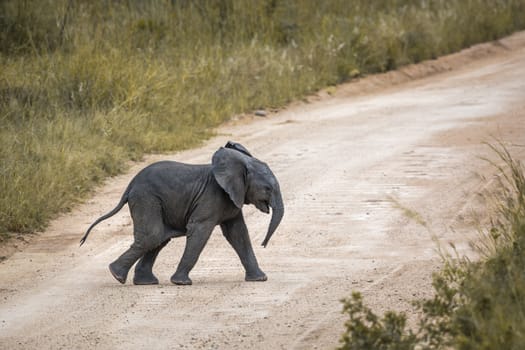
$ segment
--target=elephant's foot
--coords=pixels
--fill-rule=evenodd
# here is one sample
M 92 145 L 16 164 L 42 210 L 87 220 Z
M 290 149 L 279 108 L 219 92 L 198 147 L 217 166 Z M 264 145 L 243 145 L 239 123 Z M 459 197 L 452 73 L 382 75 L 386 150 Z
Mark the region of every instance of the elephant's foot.
M 187 274 L 183 274 L 175 273 L 170 279 L 173 284 L 180 285 L 192 285 L 192 281 Z
M 254 281 L 258 281 L 262 282 L 263 281 L 267 281 L 267 277 L 265 273 L 259 270 L 260 271 L 258 271 L 254 273 L 246 273 L 245 277 L 245 281 L 250 281 L 250 282 Z
M 125 284 L 127 278 L 128 270 L 120 268 L 117 266 L 116 262 L 114 262 L 109 265 L 109 269 L 114 278 L 122 284 Z
M 135 274 L 135 275 L 133 279 L 133 283 L 136 285 L 155 285 L 159 284 L 159 280 L 152 274 L 148 275 L 144 274 Z
M 159 281 L 153 273 L 152 270 L 152 264 L 144 264 L 144 258 L 137 263 L 135 268 L 133 282 L 136 285 L 150 285 L 159 284 Z

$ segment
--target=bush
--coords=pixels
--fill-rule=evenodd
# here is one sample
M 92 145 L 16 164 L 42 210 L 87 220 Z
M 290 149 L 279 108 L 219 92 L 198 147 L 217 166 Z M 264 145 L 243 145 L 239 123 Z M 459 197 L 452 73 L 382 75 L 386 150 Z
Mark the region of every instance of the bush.
M 345 350 L 366 350 L 370 349 L 385 350 L 395 350 L 414 349 L 414 344 L 417 339 L 411 330 L 406 330 L 406 317 L 403 313 L 387 312 L 381 319 L 367 307 L 363 303 L 361 293 L 354 292 L 351 298 L 343 300 L 344 305 L 343 312 L 349 315 L 349 319 L 345 324 L 347 330 L 343 335 L 341 341 L 344 344 L 338 349 Z

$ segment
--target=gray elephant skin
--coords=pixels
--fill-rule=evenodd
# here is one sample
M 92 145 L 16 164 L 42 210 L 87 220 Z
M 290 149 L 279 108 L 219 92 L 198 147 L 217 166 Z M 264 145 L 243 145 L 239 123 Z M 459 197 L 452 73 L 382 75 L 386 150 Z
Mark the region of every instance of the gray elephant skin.
M 156 284 L 160 283 L 152 271 L 156 257 L 165 245 L 174 237 L 186 237 L 185 249 L 176 271 L 171 278 L 171 282 L 178 285 L 188 285 L 192 284 L 189 274 L 196 263 L 215 226 L 220 225 L 223 234 L 238 255 L 245 270 L 245 281 L 267 281 L 267 275 L 260 269 L 251 244 L 248 230 L 243 217 L 242 208 L 244 204 L 252 204 L 265 214 L 273 210 L 267 233 L 262 245 L 266 247 L 267 243 L 281 221 L 284 213 L 284 206 L 278 181 L 267 164 L 253 157 L 247 149 L 238 143 L 229 142 L 214 153 L 211 164 L 201 165 L 193 165 L 170 161 L 161 161 L 147 166 L 134 177 L 123 194 L 119 203 L 113 210 L 97 219 L 89 228 L 81 240 L 80 245 L 84 243 L 94 226 L 114 215 L 127 203 L 132 217 L 134 241 L 129 249 L 109 265 L 110 272 L 120 283 L 124 284 L 130 269 L 136 262 L 133 283 L 139 285 Z

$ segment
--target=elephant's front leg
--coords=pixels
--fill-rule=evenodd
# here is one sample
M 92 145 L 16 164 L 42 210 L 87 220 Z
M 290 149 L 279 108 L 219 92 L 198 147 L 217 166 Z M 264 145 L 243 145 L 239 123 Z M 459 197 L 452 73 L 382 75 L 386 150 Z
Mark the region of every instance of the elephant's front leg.
M 225 237 L 232 246 L 240 258 L 242 264 L 246 271 L 245 280 L 248 281 L 266 281 L 268 276 L 260 269 L 252 247 L 246 224 L 245 224 L 242 212 L 233 219 L 232 219 L 221 224 L 221 228 Z
M 171 278 L 171 282 L 178 285 L 191 285 L 192 281 L 189 277 L 190 272 L 197 262 L 200 255 L 212 232 L 215 225 L 214 223 L 204 222 L 194 222 L 189 224 L 188 223 L 187 231 L 186 246 L 181 260 L 175 273 Z

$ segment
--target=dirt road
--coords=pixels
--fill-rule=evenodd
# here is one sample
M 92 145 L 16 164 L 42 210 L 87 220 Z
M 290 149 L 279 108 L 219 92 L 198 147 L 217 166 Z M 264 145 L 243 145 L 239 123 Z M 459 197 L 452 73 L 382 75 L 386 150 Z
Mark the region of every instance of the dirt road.
M 441 265 L 433 236 L 445 245 L 454 241 L 460 251 L 468 252 L 467 237 L 472 237 L 471 212 L 479 206 L 479 192 L 486 182 L 479 178 L 494 171 L 480 156 L 494 157 L 482 142 L 500 138 L 515 156 L 525 160 L 525 33 L 521 33 L 494 44 L 478 46 L 460 54 L 339 87 L 330 97 L 325 92 L 265 118 L 246 117 L 221 128 L 219 135 L 200 148 L 178 154 L 149 157 L 146 162 L 134 165 L 128 174 L 109 180 L 88 202 L 53 222 L 50 228 L 0 264 L 0 349 L 328 349 L 337 346 L 344 322 L 340 300 L 355 290 L 363 292 L 366 302 L 378 311 L 389 309 L 404 310 L 414 319 L 411 301 L 431 294 L 430 274 Z M 285 217 L 266 250 L 260 246 L 270 218 L 250 207 L 244 210 L 261 268 L 267 273 L 269 280 L 263 283 L 244 283 L 244 273 L 237 257 L 219 231 L 215 231 L 192 274 L 193 286 L 174 286 L 169 281 L 183 251 L 184 239 L 173 240 L 159 256 L 155 271 L 161 282 L 158 286 L 119 285 L 111 276 L 106 266 L 130 245 L 132 229 L 127 209 L 99 225 L 81 249 L 77 242 L 92 221 L 115 206 L 131 177 L 142 167 L 158 159 L 172 159 L 192 163 L 208 163 L 213 152 L 230 139 L 243 143 L 254 155 L 268 163 L 280 181 L 286 207 Z

